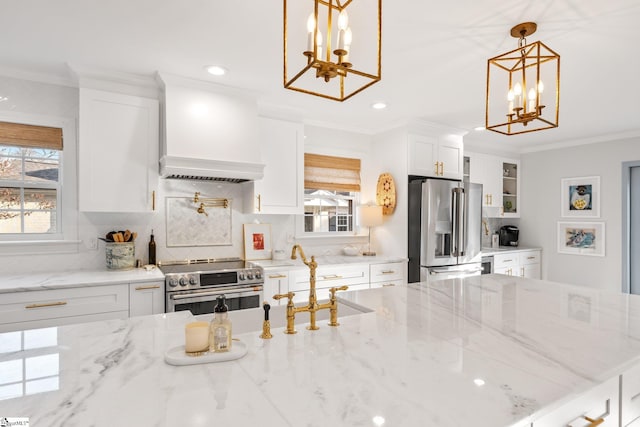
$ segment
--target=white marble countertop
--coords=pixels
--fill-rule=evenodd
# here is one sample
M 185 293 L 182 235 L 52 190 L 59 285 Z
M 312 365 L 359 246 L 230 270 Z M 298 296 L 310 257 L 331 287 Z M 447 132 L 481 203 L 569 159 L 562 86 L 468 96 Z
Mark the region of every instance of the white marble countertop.
M 240 317 L 254 316 L 255 332 L 234 334 L 248 346 L 248 355 L 236 361 L 179 367 L 167 365 L 162 358 L 166 349 L 183 343 L 183 326 L 194 319 L 186 312 L 73 325 L 41 330 L 0 334 L 0 416 L 30 417 L 31 426 L 113 426 L 114 420 L 123 425 L 150 426 L 200 426 L 223 425 L 246 426 L 383 426 L 494 427 L 523 425 L 638 362 L 640 350 L 640 297 L 501 275 L 487 275 L 468 278 L 342 293 L 344 302 L 371 308 L 373 312 L 342 317 L 336 329 L 319 322 L 320 329 L 312 332 L 303 327 L 309 316 L 297 314 L 297 335 L 285 335 L 282 328 L 274 328 L 271 341 L 258 338 L 262 315 L 261 309 L 229 313 L 232 320 L 240 327 Z
M 389 256 L 365 256 L 359 255 L 355 256 L 339 255 L 322 255 L 314 257 L 319 267 L 324 266 L 346 264 L 374 264 L 396 262 L 407 262 L 408 258 Z M 250 262 L 266 270 L 308 268 L 304 264 L 299 255 L 295 260 L 287 258 L 280 260 L 258 260 Z M 314 254 L 306 254 L 308 260 Z
M 154 281 L 164 281 L 164 274 L 155 266 L 152 270 L 148 271 L 143 268 L 138 268 L 127 270 L 81 270 L 57 272 L 28 274 L 6 274 L 0 275 L 0 293 L 57 289 L 72 287 L 97 286 L 120 283 L 130 283 Z
M 506 246 L 501 246 L 497 248 L 492 248 L 482 247 L 482 255 L 490 255 L 503 254 L 519 252 L 534 250 L 540 250 L 543 248 L 537 247 L 530 247 L 521 245 L 516 247 Z

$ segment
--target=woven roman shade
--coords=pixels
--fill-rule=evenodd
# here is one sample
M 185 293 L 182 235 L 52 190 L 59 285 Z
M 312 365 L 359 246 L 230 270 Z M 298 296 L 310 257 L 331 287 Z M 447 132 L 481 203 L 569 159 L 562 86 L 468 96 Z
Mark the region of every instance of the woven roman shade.
M 0 122 L 0 144 L 16 146 L 28 148 L 37 148 L 59 150 L 63 150 L 63 136 L 61 128 L 48 127 L 5 122 Z
M 305 153 L 305 189 L 311 189 L 337 191 L 360 192 L 360 169 L 361 163 L 360 159 L 356 159 L 321 155 Z

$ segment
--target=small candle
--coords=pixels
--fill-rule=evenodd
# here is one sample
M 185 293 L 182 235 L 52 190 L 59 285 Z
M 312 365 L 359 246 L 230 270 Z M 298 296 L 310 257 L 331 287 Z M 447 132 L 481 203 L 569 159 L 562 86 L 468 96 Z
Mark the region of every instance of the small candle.
M 196 356 L 200 353 L 208 351 L 209 347 L 209 323 L 207 322 L 199 321 L 190 323 L 185 326 L 185 350 L 186 354 Z

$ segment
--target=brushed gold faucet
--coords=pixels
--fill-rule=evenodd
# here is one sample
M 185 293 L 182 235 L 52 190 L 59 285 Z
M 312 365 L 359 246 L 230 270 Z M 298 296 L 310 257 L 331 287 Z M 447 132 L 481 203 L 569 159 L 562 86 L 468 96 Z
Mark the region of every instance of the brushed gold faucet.
M 330 319 L 329 326 L 338 326 L 337 317 L 337 299 L 334 294 L 338 291 L 347 290 L 348 286 L 334 287 L 329 289 L 331 296 L 329 302 L 322 304 L 318 304 L 316 294 L 316 270 L 318 265 L 314 256 L 308 261 L 301 246 L 297 244 L 292 247 L 291 259 L 296 259 L 296 251 L 298 251 L 304 264 L 308 266 L 310 270 L 310 281 L 309 300 L 307 305 L 296 307 L 293 302 L 294 292 L 289 292 L 285 294 L 278 294 L 273 296 L 274 299 L 279 300 L 283 298 L 288 298 L 287 309 L 287 325 L 285 331 L 286 334 L 294 334 L 298 332 L 295 329 L 295 314 L 301 312 L 309 312 L 310 316 L 310 324 L 307 329 L 312 330 L 316 330 L 320 328 L 316 325 L 316 312 L 325 308 L 330 310 Z

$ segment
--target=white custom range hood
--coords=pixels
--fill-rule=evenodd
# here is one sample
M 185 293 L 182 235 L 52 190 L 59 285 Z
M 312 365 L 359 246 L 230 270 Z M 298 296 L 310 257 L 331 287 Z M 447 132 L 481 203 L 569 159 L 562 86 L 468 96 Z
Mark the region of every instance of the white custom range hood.
M 163 178 L 172 179 L 187 179 L 204 180 L 221 181 L 237 183 L 262 179 L 264 166 L 263 164 L 250 163 L 244 162 L 236 162 L 221 160 L 213 160 L 190 158 L 166 156 L 161 156 L 160 163 L 160 173 Z
M 257 128 L 258 121 L 257 104 L 254 97 L 239 90 L 203 81 L 193 80 L 171 75 L 159 74 L 158 79 L 164 90 L 163 107 L 163 135 L 160 160 L 160 175 L 164 178 L 224 181 L 237 183 L 262 179 L 264 167 L 262 163 Z

